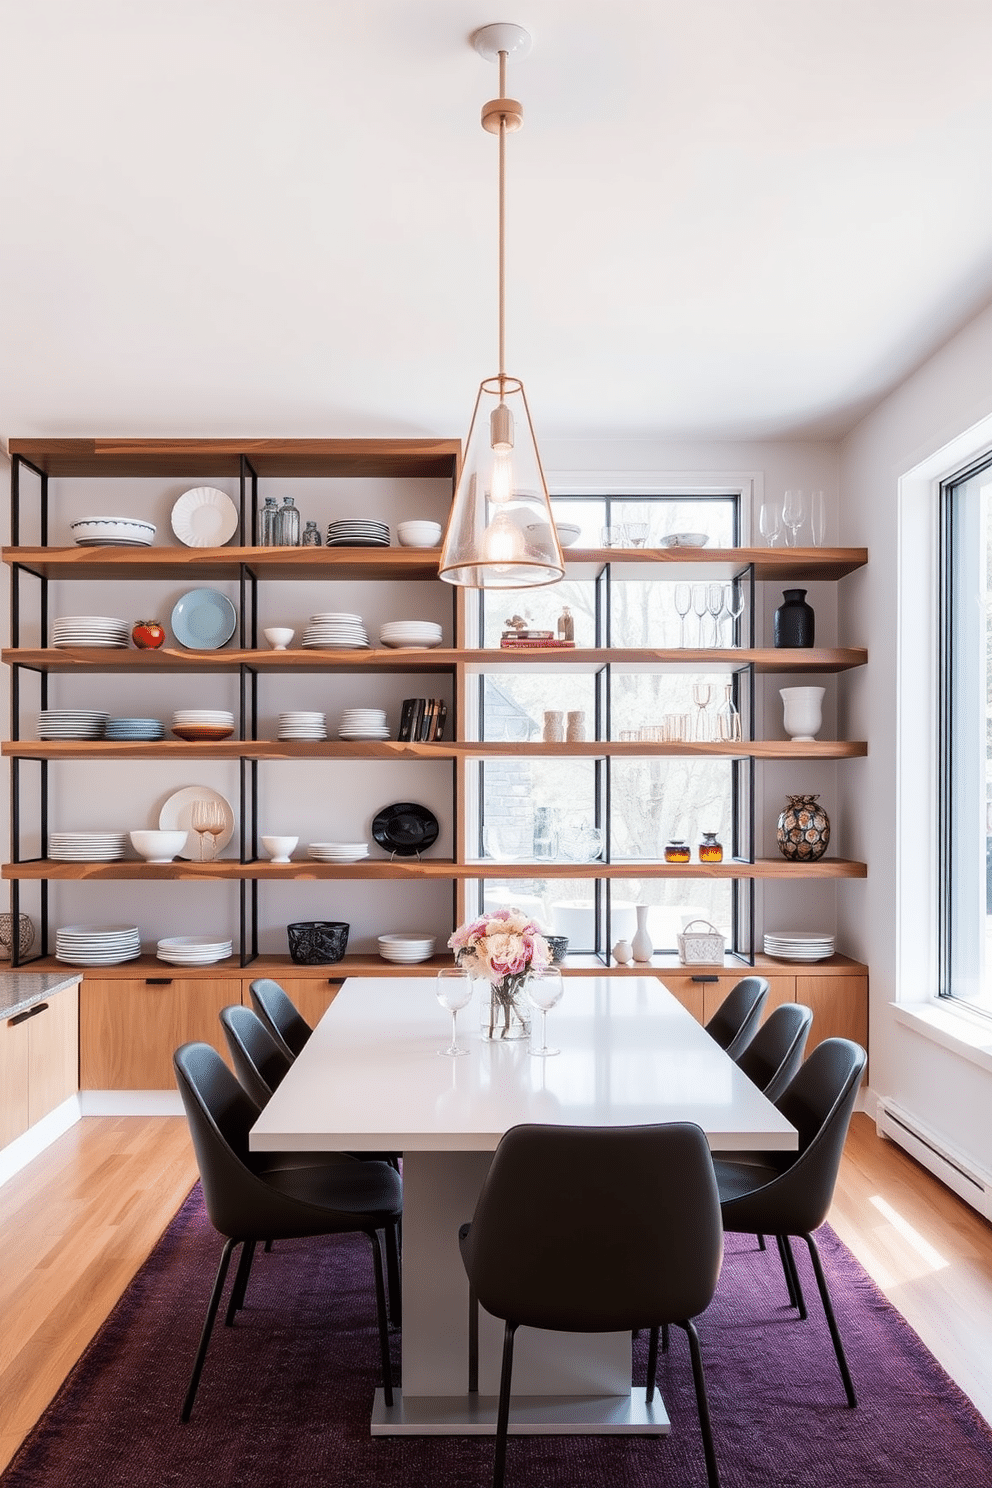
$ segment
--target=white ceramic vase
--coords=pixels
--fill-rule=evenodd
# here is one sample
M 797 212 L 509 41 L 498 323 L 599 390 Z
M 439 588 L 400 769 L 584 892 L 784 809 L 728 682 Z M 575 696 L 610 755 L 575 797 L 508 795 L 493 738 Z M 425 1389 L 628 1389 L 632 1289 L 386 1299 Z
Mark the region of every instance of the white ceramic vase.
M 632 955 L 635 962 L 644 963 L 650 962 L 653 951 L 653 944 L 647 930 L 648 905 L 637 905 L 635 907 L 637 919 L 637 928 L 631 942 Z
M 779 689 L 784 707 L 784 729 L 794 742 L 812 742 L 822 726 L 822 701 L 825 691 L 823 687 L 809 686 Z
M 629 942 L 621 938 L 615 945 L 612 952 L 615 961 L 621 965 L 628 965 L 632 958 L 632 950 Z

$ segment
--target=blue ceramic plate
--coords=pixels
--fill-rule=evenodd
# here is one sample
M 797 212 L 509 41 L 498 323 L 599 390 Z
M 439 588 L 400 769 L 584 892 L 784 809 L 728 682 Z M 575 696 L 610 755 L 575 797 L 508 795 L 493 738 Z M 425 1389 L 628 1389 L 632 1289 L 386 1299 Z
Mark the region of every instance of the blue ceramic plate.
M 233 636 L 237 623 L 237 613 L 234 605 L 225 595 L 210 589 L 196 589 L 182 596 L 172 611 L 171 627 L 177 643 L 189 649 L 211 650 L 221 648 Z

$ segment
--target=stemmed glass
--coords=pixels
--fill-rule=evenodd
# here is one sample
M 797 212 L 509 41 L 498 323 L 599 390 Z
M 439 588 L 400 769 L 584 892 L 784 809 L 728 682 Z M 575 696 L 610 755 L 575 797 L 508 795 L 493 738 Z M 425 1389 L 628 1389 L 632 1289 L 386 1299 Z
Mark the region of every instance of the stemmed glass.
M 202 863 L 206 855 L 212 860 L 216 854 L 216 838 L 223 834 L 225 827 L 224 817 L 220 806 L 216 801 L 199 799 L 193 802 L 191 817 L 191 824 L 199 840 L 199 858 Z M 205 854 L 206 840 L 210 837 L 210 853 Z
M 437 1053 L 447 1056 L 455 1056 L 466 1055 L 470 1052 L 467 1048 L 459 1047 L 457 1041 L 457 1012 L 471 1001 L 473 989 L 471 979 L 463 969 L 456 967 L 440 969 L 437 973 L 435 983 L 435 994 L 440 1005 L 451 1012 L 451 1043 L 449 1047 Z
M 742 615 L 745 603 L 745 592 L 743 583 L 735 580 L 726 586 L 726 597 L 724 603 L 725 609 L 734 627 L 731 637 L 731 644 L 735 644 L 736 628 L 736 623 Z
M 697 627 L 698 633 L 697 644 L 699 648 L 703 648 L 703 618 L 708 611 L 707 586 L 700 583 L 692 585 L 692 608 L 697 620 Z
M 559 1002 L 563 993 L 563 981 L 561 971 L 555 967 L 548 967 L 537 971 L 532 971 L 526 982 L 527 997 L 534 1007 L 541 1012 L 541 1047 L 535 1048 L 532 1043 L 530 1050 L 531 1054 L 538 1057 L 550 1057 L 558 1054 L 560 1049 L 547 1047 L 546 1024 L 547 1012 Z
M 649 523 L 641 521 L 626 523 L 626 532 L 629 543 L 632 547 L 641 548 L 646 546 L 649 529 Z
M 686 617 L 692 606 L 692 589 L 688 583 L 677 583 L 674 589 L 674 605 L 680 620 L 680 647 L 684 649 L 686 645 L 685 626 Z
M 711 694 L 711 685 L 707 683 L 694 683 L 693 688 L 693 700 L 697 708 L 694 730 L 694 737 L 696 741 L 709 741 L 709 726 L 705 711 L 709 703 Z
M 791 489 L 786 491 L 783 507 L 783 519 L 791 534 L 788 546 L 797 547 L 797 534 L 804 521 L 804 498 L 802 489 Z
M 724 586 L 720 583 L 710 583 L 707 587 L 707 607 L 713 622 L 713 648 L 718 648 L 720 644 L 720 627 L 719 618 L 724 606 Z
M 770 502 L 764 502 L 761 508 L 759 522 L 760 532 L 769 547 L 777 547 L 781 531 L 781 516 L 777 504 Z
M 811 533 L 813 546 L 818 548 L 824 545 L 826 530 L 826 509 L 824 493 L 821 489 L 811 493 L 810 504 L 810 513 Z

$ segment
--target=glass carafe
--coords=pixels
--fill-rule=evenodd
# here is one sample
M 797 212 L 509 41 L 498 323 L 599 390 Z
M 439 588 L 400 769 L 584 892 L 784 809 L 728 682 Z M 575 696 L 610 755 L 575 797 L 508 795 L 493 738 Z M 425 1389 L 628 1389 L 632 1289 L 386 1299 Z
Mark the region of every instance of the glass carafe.
M 294 503 L 294 498 L 290 496 L 285 496 L 283 506 L 277 511 L 275 527 L 275 545 L 282 546 L 300 546 L 300 514 Z
M 276 498 L 272 497 L 267 497 L 259 511 L 258 518 L 258 545 L 263 546 L 271 546 L 275 544 L 275 530 L 278 514 Z

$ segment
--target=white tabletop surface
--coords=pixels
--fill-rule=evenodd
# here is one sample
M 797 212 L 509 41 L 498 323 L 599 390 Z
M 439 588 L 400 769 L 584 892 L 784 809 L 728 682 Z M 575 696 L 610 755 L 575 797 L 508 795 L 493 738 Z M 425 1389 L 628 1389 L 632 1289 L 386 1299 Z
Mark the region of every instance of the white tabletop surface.
M 492 1151 L 507 1128 L 523 1122 L 618 1125 L 687 1120 L 700 1124 L 714 1150 L 795 1150 L 797 1132 L 771 1105 L 655 976 L 614 978 L 592 975 L 566 977 L 564 999 L 548 1016 L 549 1042 L 562 1050 L 556 1058 L 532 1057 L 526 1041 L 510 1044 L 489 1043 L 480 1039 L 478 1000 L 459 1013 L 459 1036 L 471 1053 L 458 1059 L 440 1056 L 450 1037 L 450 1015 L 436 1003 L 431 977 L 347 979 L 287 1077 L 267 1105 L 250 1137 L 256 1150 L 404 1150 L 410 1152 Z

